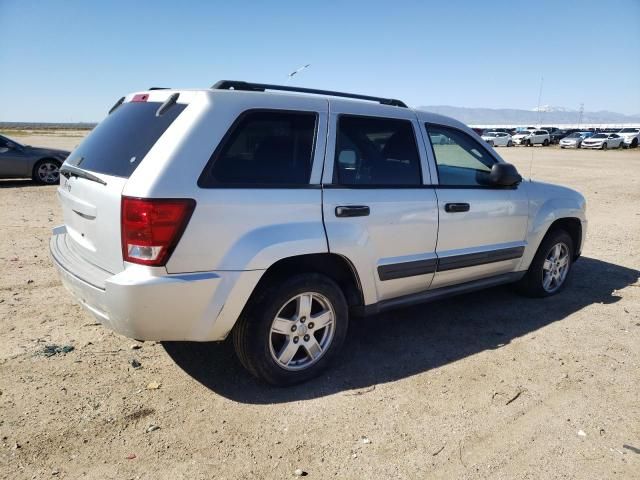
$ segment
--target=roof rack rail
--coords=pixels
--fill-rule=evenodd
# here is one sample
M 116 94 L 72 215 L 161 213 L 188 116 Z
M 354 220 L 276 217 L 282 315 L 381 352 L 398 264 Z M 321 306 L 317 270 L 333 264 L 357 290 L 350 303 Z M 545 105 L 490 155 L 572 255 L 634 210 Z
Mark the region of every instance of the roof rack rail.
M 171 89 L 171 87 L 151 87 L 147 90 L 151 91 L 154 90 L 158 90 Z
M 280 85 L 264 84 L 230 80 L 221 80 L 212 85 L 211 89 L 235 90 L 250 91 L 259 91 L 272 90 L 294 92 L 332 96 L 379 102 L 380 104 L 408 108 L 405 103 L 396 99 L 376 97 L 372 96 L 332 91 L 305 88 L 299 87 Z

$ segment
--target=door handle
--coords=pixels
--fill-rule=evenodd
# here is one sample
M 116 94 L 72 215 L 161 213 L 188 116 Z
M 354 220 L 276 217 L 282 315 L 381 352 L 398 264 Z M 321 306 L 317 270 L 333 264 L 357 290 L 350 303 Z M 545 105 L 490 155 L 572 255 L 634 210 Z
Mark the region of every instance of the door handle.
M 445 211 L 450 213 L 465 212 L 469 211 L 471 206 L 467 203 L 448 203 L 446 204 L 445 205 Z
M 335 213 L 336 217 L 351 217 L 368 216 L 370 213 L 370 207 L 361 205 L 356 205 L 352 206 L 337 206 L 335 209 Z

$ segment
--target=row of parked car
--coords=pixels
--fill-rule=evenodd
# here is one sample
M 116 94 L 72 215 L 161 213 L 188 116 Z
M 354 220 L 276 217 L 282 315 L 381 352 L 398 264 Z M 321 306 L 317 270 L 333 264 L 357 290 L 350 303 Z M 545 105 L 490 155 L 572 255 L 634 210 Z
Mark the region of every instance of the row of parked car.
M 523 130 L 503 128 L 476 130 L 486 142 L 495 147 L 500 146 L 510 147 L 516 145 L 532 146 L 537 145 L 547 146 L 551 144 L 559 144 L 561 148 L 589 148 L 605 150 L 611 148 L 637 148 L 640 136 L 640 128 L 630 127 L 619 129 L 591 129 L 587 130 L 571 129 L 560 129 L 551 127 L 538 129 L 534 127 L 529 127 Z

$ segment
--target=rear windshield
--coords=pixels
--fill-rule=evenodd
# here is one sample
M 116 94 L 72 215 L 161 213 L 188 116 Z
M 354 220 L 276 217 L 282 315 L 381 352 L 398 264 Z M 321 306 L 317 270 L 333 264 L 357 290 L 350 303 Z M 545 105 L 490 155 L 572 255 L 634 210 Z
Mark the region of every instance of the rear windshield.
M 114 176 L 128 178 L 135 170 L 147 153 L 182 111 L 187 107 L 183 104 L 175 104 L 158 117 L 156 113 L 162 102 L 129 102 L 121 105 L 101 122 L 84 140 L 65 163 L 87 170 Z

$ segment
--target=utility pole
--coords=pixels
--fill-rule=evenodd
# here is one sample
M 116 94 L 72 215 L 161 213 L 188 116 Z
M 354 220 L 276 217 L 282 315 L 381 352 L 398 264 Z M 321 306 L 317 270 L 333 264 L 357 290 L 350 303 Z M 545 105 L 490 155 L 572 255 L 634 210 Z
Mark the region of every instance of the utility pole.
M 584 107 L 584 103 L 581 103 L 580 106 L 579 110 L 578 127 L 579 128 L 581 127 L 582 119 L 583 119 Z

